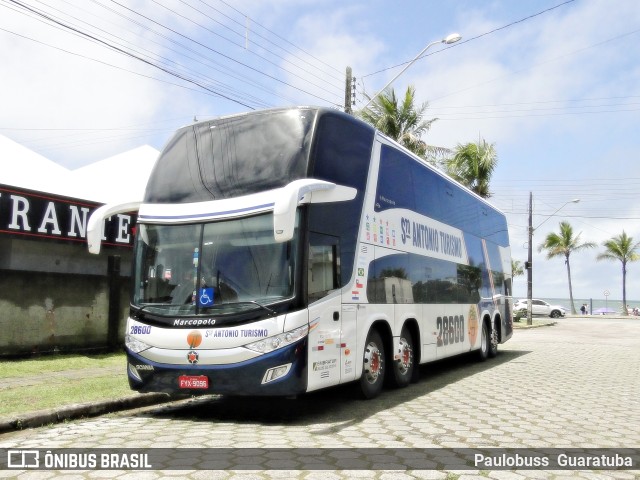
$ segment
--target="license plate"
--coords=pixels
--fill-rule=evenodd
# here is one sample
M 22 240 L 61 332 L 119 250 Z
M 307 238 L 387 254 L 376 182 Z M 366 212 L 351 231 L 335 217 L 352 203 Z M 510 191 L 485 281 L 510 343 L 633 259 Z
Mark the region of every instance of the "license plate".
M 181 376 L 178 378 L 179 382 L 179 388 L 184 389 L 207 389 L 209 386 L 208 377 L 204 376 Z

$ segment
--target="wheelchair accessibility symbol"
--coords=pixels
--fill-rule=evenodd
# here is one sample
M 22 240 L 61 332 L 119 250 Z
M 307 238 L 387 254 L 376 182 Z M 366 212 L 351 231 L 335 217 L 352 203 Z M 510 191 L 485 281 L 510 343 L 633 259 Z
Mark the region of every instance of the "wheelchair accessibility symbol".
M 210 306 L 214 305 L 214 293 L 213 288 L 201 288 L 198 293 L 198 305 L 203 307 Z

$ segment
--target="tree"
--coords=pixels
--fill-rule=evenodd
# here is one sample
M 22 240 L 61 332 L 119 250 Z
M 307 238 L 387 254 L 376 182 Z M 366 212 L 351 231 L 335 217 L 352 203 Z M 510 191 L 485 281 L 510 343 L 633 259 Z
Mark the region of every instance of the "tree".
M 437 119 L 425 120 L 425 114 L 428 107 L 427 101 L 416 108 L 415 103 L 415 87 L 409 86 L 401 102 L 397 98 L 394 89 L 387 89 L 375 98 L 370 107 L 358 112 L 359 117 L 422 158 L 426 158 L 427 154 L 435 147 L 429 147 L 421 138 L 430 128 Z
M 387 268 L 383 269 L 380 273 L 379 278 L 392 278 L 409 279 L 405 269 L 401 267 L 396 268 Z
M 630 262 L 640 260 L 640 255 L 637 251 L 640 247 L 640 242 L 633 242 L 633 238 L 628 236 L 624 230 L 622 234 L 613 237 L 603 243 L 606 251 L 597 255 L 597 260 L 619 260 L 622 264 L 622 276 L 623 282 L 622 286 L 623 302 L 623 315 L 628 315 L 626 299 L 626 285 L 627 263 Z
M 492 174 L 497 164 L 497 154 L 494 144 L 489 144 L 483 139 L 479 139 L 477 143 L 458 144 L 454 151 L 454 156 L 446 162 L 445 167 L 448 174 L 453 178 L 484 198 L 490 197 L 489 184 Z
M 546 250 L 548 259 L 560 256 L 564 256 L 567 269 L 571 309 L 572 314 L 576 315 L 572 291 L 571 272 L 569 259 L 572 252 L 577 252 L 589 248 L 593 248 L 597 245 L 592 242 L 580 243 L 580 234 L 574 236 L 573 228 L 566 220 L 560 223 L 560 233 L 549 233 L 546 238 L 543 244 L 539 245 L 539 251 Z
M 511 259 L 512 275 L 512 282 L 514 281 L 515 277 L 524 275 L 525 270 L 523 265 L 521 261 Z M 514 311 L 514 319 L 519 322 L 520 317 L 524 316 L 522 311 Z
M 524 275 L 524 269 L 523 265 L 520 261 L 511 259 L 512 272 L 512 276 L 515 277 L 519 276 Z

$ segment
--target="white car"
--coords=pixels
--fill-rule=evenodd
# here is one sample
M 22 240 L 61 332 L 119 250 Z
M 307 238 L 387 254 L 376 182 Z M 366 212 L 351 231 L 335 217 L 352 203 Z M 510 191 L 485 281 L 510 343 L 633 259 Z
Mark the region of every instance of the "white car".
M 566 315 L 566 310 L 564 307 L 556 305 L 552 305 L 540 299 L 532 299 L 532 315 L 545 315 L 554 318 L 558 318 Z M 521 310 L 525 310 L 525 315 L 528 308 L 528 299 L 519 299 L 514 302 L 514 312 L 518 312 Z

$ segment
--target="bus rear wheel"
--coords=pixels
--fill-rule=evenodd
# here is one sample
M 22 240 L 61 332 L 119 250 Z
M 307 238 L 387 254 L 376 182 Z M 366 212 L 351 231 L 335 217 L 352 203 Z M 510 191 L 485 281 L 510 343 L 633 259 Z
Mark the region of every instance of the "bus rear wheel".
M 370 331 L 367 337 L 363 358 L 363 371 L 360 380 L 360 388 L 363 395 L 366 399 L 372 399 L 379 395 L 383 387 L 385 371 L 385 359 L 384 346 L 380 335 L 376 329 Z
M 481 340 L 480 348 L 478 352 L 478 361 L 484 361 L 488 358 L 489 354 L 490 339 L 489 328 L 487 322 L 483 320 L 482 325 L 481 336 L 480 340 Z
M 497 320 L 490 334 L 490 339 L 488 353 L 489 358 L 495 358 L 498 354 L 498 346 L 499 342 L 498 335 L 498 327 Z
M 399 358 L 393 361 L 393 375 L 391 379 L 393 387 L 402 388 L 408 386 L 413 379 L 415 366 L 415 354 L 414 345 L 411 333 L 407 327 L 403 327 L 400 337 L 399 344 Z

